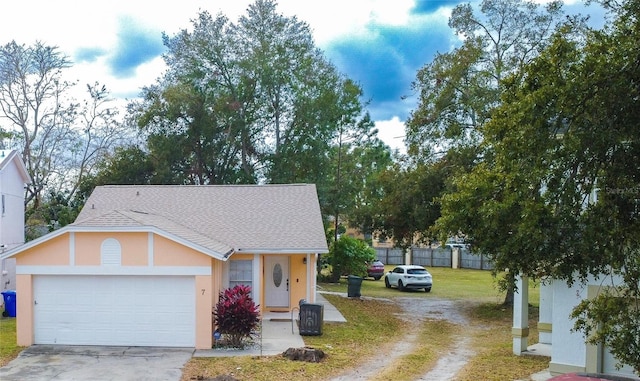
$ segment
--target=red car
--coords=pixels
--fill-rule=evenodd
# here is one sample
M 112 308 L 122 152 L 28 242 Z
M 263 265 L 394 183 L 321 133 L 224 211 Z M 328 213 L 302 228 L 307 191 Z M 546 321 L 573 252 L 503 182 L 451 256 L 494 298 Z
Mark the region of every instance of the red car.
M 368 264 L 367 269 L 367 276 L 373 278 L 374 280 L 378 280 L 382 278 L 384 276 L 385 270 L 384 265 L 381 261 L 377 260 L 374 261 Z
M 585 373 L 568 373 L 553 377 L 549 381 L 553 380 L 554 381 L 613 381 L 633 381 L 633 379 L 622 377 L 612 376 L 608 375 Z

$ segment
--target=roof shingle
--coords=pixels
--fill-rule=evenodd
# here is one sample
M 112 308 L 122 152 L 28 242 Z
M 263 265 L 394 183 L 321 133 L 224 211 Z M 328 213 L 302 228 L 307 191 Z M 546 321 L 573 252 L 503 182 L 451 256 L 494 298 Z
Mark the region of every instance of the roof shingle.
M 117 185 L 96 187 L 73 225 L 77 226 L 108 227 L 149 226 L 157 228 L 194 243 L 219 252 L 224 252 L 227 247 L 235 251 L 312 252 L 322 253 L 328 252 L 315 185 L 309 184 L 288 184 L 284 185 L 244 185 L 196 186 L 164 185 Z

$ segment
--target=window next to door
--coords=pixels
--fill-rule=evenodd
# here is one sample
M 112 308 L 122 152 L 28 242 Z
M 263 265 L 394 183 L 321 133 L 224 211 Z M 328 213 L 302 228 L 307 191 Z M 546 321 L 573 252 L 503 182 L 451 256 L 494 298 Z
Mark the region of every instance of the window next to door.
M 232 288 L 237 285 L 243 285 L 250 286 L 253 291 L 253 286 L 252 282 L 253 276 L 252 260 L 229 260 L 229 287 Z

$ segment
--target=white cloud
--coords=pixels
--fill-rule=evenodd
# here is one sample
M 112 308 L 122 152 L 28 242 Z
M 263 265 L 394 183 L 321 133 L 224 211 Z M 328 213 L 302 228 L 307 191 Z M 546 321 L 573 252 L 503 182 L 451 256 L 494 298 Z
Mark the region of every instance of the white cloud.
M 341 37 L 350 37 L 368 33 L 366 26 L 372 23 L 388 25 L 405 25 L 409 20 L 410 11 L 414 4 L 414 0 L 330 0 L 318 1 L 282 0 L 278 2 L 278 10 L 286 15 L 291 16 L 295 15 L 298 19 L 308 23 L 313 32 L 317 44 L 322 46 L 334 39 Z M 246 1 L 247 6 L 252 1 Z
M 173 35 L 181 29 L 188 29 L 200 10 L 206 10 L 215 15 L 220 12 L 234 22 L 242 15 L 254 0 L 229 0 L 225 1 L 195 0 L 186 0 L 175 2 L 150 3 L 136 0 L 87 1 L 65 0 L 34 0 L 30 1 L 8 1 L 3 4 L 0 16 L 0 44 L 5 44 L 13 40 L 21 44 L 29 45 L 39 40 L 48 45 L 57 46 L 70 57 L 80 48 L 97 48 L 112 52 L 116 45 L 119 20 L 126 17 L 136 20 L 139 27 Z M 413 0 L 397 0 L 393 2 L 386 0 L 327 0 L 320 2 L 312 2 L 296 0 L 280 0 L 278 4 L 278 11 L 288 16 L 296 15 L 298 19 L 309 23 L 319 47 L 340 36 L 367 33 L 365 26 L 372 22 L 394 25 L 400 25 L 408 21 L 409 10 L 413 7 Z M 91 69 L 93 75 L 110 77 L 94 80 L 113 82 L 114 80 L 106 70 L 106 66 L 98 61 L 72 69 L 81 72 Z M 138 74 L 145 74 L 146 70 L 139 70 Z M 150 76 L 155 79 L 159 73 Z
M 99 46 L 112 45 L 115 41 L 115 34 L 118 17 L 134 17 L 140 24 L 172 34 L 183 28 L 189 28 L 191 19 L 196 17 L 199 10 L 206 10 L 215 16 L 220 11 L 232 21 L 236 21 L 254 0 L 229 0 L 225 1 L 189 0 L 155 3 L 135 0 L 87 1 L 65 0 L 33 0 L 31 1 L 8 1 L 4 3 L 0 21 L 0 36 L 4 36 L 1 40 L 15 39 L 25 43 L 30 43 L 37 39 L 45 41 L 49 44 L 64 46 Z M 314 2 L 295 0 L 280 0 L 278 4 L 278 11 L 290 16 L 294 15 L 311 25 L 317 42 L 321 44 L 338 36 L 361 31 L 365 25 L 372 22 L 391 25 L 402 25 L 407 23 L 410 9 L 415 5 L 413 0 L 325 0 L 321 2 Z
M 405 130 L 405 124 L 396 116 L 389 120 L 375 121 L 375 126 L 378 130 L 378 137 L 394 150 L 398 149 L 402 153 L 406 153 L 406 149 L 404 144 Z

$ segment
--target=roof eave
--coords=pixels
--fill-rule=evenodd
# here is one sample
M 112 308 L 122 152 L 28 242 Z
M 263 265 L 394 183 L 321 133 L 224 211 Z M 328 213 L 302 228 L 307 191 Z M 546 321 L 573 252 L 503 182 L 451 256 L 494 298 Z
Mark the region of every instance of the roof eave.
M 0 164 L 0 168 L 4 168 L 6 166 L 11 162 L 15 162 L 21 177 L 24 184 L 30 184 L 31 182 L 29 174 L 25 165 L 22 159 L 16 150 L 11 150 L 5 160 L 0 162 L 5 165 Z
M 272 248 L 240 248 L 234 251 L 238 253 L 267 254 L 324 254 L 329 252 L 327 248 L 288 248 L 284 249 Z
M 127 226 L 115 227 L 84 226 L 68 225 L 62 228 L 12 249 L 1 255 L 0 259 L 9 258 L 49 240 L 66 233 L 79 232 L 147 232 L 154 233 L 176 242 L 184 246 L 200 252 L 211 257 L 225 262 L 235 250 L 229 247 L 223 252 L 208 248 L 152 226 L 137 226 L 131 227 Z
M 12 257 L 17 254 L 24 251 L 36 246 L 43 242 L 56 237 L 64 234 L 70 230 L 70 226 L 66 226 L 62 228 L 57 230 L 56 230 L 38 238 L 18 246 L 12 248 L 5 252 L 0 255 L 0 260 Z

